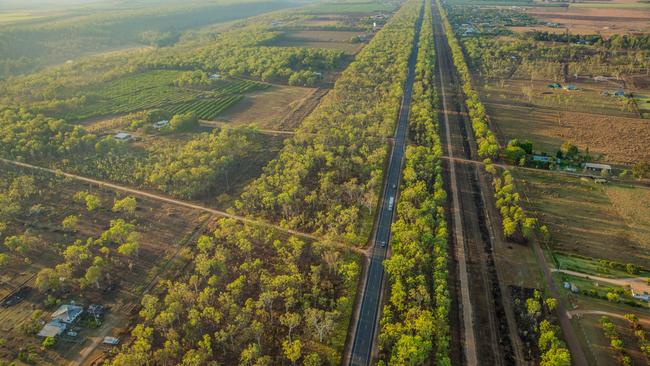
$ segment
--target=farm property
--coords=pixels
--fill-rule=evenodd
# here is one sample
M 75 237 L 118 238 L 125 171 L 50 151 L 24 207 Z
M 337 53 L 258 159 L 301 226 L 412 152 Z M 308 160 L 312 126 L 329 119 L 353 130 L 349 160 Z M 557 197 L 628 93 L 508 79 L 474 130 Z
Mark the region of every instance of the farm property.
M 650 243 L 639 229 L 647 230 L 650 226 L 650 216 L 639 216 L 633 213 L 646 211 L 645 203 L 650 202 L 650 190 L 643 188 L 629 188 L 610 184 L 604 187 L 589 181 L 584 181 L 577 178 L 554 173 L 523 171 L 514 171 L 519 191 L 525 194 L 524 206 L 536 217 L 548 226 L 552 239 L 551 247 L 555 250 L 601 259 L 608 259 L 623 263 L 632 263 L 645 267 L 650 261 Z

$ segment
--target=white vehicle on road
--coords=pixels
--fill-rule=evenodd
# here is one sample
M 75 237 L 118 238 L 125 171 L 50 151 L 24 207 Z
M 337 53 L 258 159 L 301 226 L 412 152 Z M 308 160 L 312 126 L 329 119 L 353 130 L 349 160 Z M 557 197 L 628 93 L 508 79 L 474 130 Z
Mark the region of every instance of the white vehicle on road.
M 389 211 L 392 211 L 394 206 L 394 197 L 391 196 L 389 199 L 388 208 Z

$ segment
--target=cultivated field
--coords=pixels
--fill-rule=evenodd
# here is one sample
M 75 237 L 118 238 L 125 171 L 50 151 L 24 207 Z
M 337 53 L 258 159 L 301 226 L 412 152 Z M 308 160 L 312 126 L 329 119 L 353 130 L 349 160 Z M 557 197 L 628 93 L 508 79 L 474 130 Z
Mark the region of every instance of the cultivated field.
M 631 164 L 650 159 L 650 121 L 638 118 L 636 110 L 626 107 L 626 99 L 600 95 L 600 90 L 608 88 L 596 83 L 574 83 L 580 89 L 575 91 L 555 90 L 546 87 L 547 83 L 538 81 L 531 84 L 529 81 L 509 79 L 502 82 L 492 82 L 482 87 L 482 96 L 492 123 L 503 145 L 512 139 L 531 140 L 537 150 L 553 155 L 566 140 L 584 150 L 588 148 L 591 154 L 603 161 L 621 164 Z

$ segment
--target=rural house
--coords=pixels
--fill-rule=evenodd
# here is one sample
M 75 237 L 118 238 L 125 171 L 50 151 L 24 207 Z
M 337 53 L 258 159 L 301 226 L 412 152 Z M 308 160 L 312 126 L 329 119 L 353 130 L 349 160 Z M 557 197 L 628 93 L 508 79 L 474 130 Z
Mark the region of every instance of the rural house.
M 83 307 L 72 304 L 67 304 L 59 307 L 51 316 L 51 321 L 44 325 L 37 335 L 40 337 L 55 337 L 60 335 L 67 329 L 68 325 L 73 324 L 83 312 Z

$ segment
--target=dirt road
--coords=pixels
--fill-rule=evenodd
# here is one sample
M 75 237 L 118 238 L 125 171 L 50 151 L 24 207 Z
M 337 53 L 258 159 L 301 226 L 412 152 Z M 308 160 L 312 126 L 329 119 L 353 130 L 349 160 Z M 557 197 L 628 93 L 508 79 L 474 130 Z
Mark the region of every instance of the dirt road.
M 172 198 L 159 194 L 136 189 L 108 182 L 56 170 L 33 165 L 26 163 L 0 158 L 0 161 L 7 164 L 64 177 L 80 181 L 94 185 L 111 189 L 167 203 L 205 212 L 217 215 L 222 217 L 231 218 L 247 224 L 255 225 L 269 228 L 292 235 L 315 241 L 324 241 L 333 246 L 343 250 L 349 250 L 354 251 L 360 254 L 367 255 L 367 251 L 362 249 L 352 247 L 341 243 L 337 243 L 318 237 L 314 235 L 297 231 L 259 220 L 246 217 L 207 207 L 199 204 Z
M 627 278 L 609 278 L 596 276 L 574 271 L 568 270 L 555 269 L 551 269 L 552 272 L 559 272 L 582 278 L 594 280 L 601 282 L 607 283 L 618 286 L 625 287 L 629 287 L 636 293 L 642 293 L 646 292 L 650 293 L 650 286 L 648 283 L 648 278 L 643 277 Z

